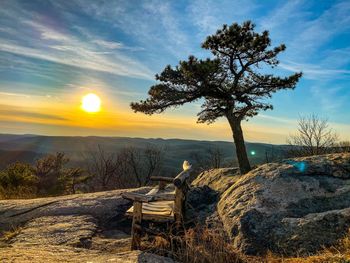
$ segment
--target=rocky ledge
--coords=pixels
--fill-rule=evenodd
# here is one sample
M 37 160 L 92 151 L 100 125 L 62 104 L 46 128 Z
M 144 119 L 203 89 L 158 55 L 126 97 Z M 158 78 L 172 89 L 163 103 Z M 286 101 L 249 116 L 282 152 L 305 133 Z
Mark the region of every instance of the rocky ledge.
M 0 201 L 0 262 L 35 262 L 39 263 L 50 262 L 110 262 L 133 263 L 139 262 L 150 263 L 174 263 L 172 259 L 140 251 L 130 251 L 130 234 L 117 229 L 123 229 L 122 222 L 126 209 L 131 206 L 130 202 L 122 198 L 121 194 L 125 192 L 133 192 L 146 193 L 150 188 L 140 188 L 138 189 L 129 189 L 56 197 L 25 200 L 6 200 Z
M 217 207 L 217 211 L 227 233 L 231 239 L 234 247 L 247 254 L 263 254 L 269 250 L 278 253 L 289 255 L 299 255 L 315 253 L 325 246 L 331 246 L 337 243 L 347 232 L 350 225 L 350 153 L 343 153 L 292 159 L 277 163 L 271 163 L 263 165 L 242 176 L 237 176 L 237 172 L 221 169 L 205 173 L 195 181 L 195 186 L 212 185 L 218 192 L 222 191 Z M 217 185 L 221 181 L 230 185 L 226 191 L 224 185 Z M 231 180 L 227 179 L 231 172 Z M 221 176 L 225 180 L 220 180 Z

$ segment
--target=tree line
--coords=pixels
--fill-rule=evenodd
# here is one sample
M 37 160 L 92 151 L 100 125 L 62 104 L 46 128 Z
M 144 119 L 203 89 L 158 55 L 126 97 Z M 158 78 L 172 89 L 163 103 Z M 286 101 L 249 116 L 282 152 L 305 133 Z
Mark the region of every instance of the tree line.
M 84 162 L 76 167 L 72 167 L 70 158 L 64 153 L 60 152 L 53 154 L 49 154 L 37 160 L 32 164 L 17 162 L 8 165 L 4 170 L 0 171 L 0 199 L 45 197 L 86 192 L 92 192 L 128 188 L 140 187 L 151 184 L 150 180 L 151 176 L 171 176 L 164 166 L 164 159 L 166 156 L 166 149 L 158 146 L 151 145 L 144 148 L 137 148 L 129 146 L 125 147 L 118 152 L 107 151 L 98 145 L 97 149 L 82 153 Z M 225 160 L 223 151 L 220 147 L 208 146 L 205 150 L 189 152 L 189 158 L 193 166 L 193 170 L 196 174 L 208 169 L 232 166 L 237 165 Z
M 163 149 L 152 145 L 142 149 L 131 147 L 125 147 L 117 153 L 113 153 L 107 152 L 98 146 L 97 150 L 86 153 L 85 159 L 83 167 L 71 167 L 69 158 L 63 153 L 50 154 L 39 159 L 32 164 L 17 162 L 8 165 L 4 170 L 0 172 L 0 199 L 41 197 L 97 191 L 126 188 L 138 187 L 143 186 L 148 184 L 151 176 L 156 176 L 161 174 L 163 162 Z

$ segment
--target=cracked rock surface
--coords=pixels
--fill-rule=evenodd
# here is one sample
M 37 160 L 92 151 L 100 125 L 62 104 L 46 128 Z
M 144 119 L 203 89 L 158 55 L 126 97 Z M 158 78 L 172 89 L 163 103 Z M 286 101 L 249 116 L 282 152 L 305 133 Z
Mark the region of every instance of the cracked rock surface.
M 49 245 L 66 245 L 78 247 L 83 247 L 87 248 L 91 246 L 91 240 L 97 229 L 97 220 L 93 217 L 89 215 L 69 215 L 67 216 L 49 216 L 36 218 L 25 224 L 19 234 L 11 240 L 11 244 L 16 245 L 16 244 L 29 245 L 40 245 L 44 244 Z
M 286 160 L 280 163 L 271 163 L 263 165 L 242 176 L 222 194 L 218 206 L 218 213 L 228 234 L 231 238 L 234 247 L 247 254 L 262 254 L 269 250 L 288 255 L 299 255 L 315 253 L 324 246 L 331 246 L 337 243 L 346 233 L 350 226 L 350 153 L 342 153 L 319 156 L 315 156 Z
M 0 200 L 0 233 L 9 230 L 13 232 L 13 236 L 8 240 L 0 242 L 0 262 L 11 262 L 25 263 L 34 262 L 38 263 L 55 262 L 94 262 L 147 263 L 173 263 L 173 259 L 139 251 L 130 251 L 130 234 L 118 229 L 119 218 L 123 217 L 124 213 L 131 203 L 120 196 L 125 192 L 133 192 L 146 193 L 150 188 L 141 188 L 137 189 L 127 189 L 103 192 L 56 197 L 32 199 L 28 200 Z
M 123 215 L 127 208 L 131 205 L 130 201 L 122 198 L 121 194 L 125 192 L 132 192 L 145 193 L 149 191 L 150 187 L 142 187 L 144 188 L 116 190 L 101 192 L 71 195 L 55 197 L 17 200 L 0 200 L 0 229 L 3 230 L 9 229 L 27 222 L 32 219 L 44 216 L 77 215 L 90 215 L 96 219 L 99 220 L 100 224 L 105 224 L 114 218 Z

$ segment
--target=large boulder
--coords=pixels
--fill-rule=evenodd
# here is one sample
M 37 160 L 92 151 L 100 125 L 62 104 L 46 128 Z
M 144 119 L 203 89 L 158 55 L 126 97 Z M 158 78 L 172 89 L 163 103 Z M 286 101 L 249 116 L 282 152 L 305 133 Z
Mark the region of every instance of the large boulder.
M 220 194 L 224 192 L 237 181 L 240 177 L 240 175 L 239 168 L 221 168 L 219 169 L 213 169 L 200 173 L 192 183 L 192 186 L 197 187 L 201 187 L 205 186 L 210 188 Z
M 218 212 L 226 231 L 231 238 L 235 247 L 245 253 L 250 254 L 264 254 L 267 250 L 288 255 L 307 254 L 316 252 L 324 246 L 334 245 L 347 231 L 350 225 L 350 153 L 307 157 L 286 160 L 281 163 L 272 163 L 263 165 L 243 176 L 222 194 L 218 206 Z
M 221 194 L 224 192 L 239 179 L 239 168 L 221 168 L 219 169 L 213 169 L 200 173 L 191 184 L 190 190 L 187 195 L 186 205 L 187 203 L 186 216 L 186 222 L 190 222 L 194 224 L 205 224 L 210 227 L 223 227 L 218 217 L 217 210 L 217 203 Z

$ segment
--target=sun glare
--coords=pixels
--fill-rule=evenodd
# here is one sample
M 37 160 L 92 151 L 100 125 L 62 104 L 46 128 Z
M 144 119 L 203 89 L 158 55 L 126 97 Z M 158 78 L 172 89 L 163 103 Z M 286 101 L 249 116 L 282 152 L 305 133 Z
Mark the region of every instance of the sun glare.
M 99 97 L 96 94 L 90 93 L 82 97 L 82 103 L 81 108 L 85 111 L 91 113 L 99 112 L 100 110 L 101 105 L 101 101 Z

